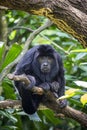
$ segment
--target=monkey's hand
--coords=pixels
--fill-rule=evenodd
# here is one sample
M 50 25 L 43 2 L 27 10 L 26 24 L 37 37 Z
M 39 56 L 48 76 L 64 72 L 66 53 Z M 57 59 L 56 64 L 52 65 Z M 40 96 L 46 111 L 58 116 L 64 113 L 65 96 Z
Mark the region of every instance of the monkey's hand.
M 26 75 L 30 82 L 30 84 L 25 88 L 27 89 L 31 89 L 35 86 L 36 82 L 36 81 L 35 77 L 34 77 L 30 75 Z
M 54 81 L 55 82 L 50 83 L 50 89 L 53 93 L 56 98 L 58 98 L 58 93 L 59 87 L 60 87 L 58 82 Z
M 58 82 L 55 81 L 50 84 L 51 86 L 51 91 L 54 92 L 58 92 L 59 88 L 60 87 Z
M 45 91 L 46 91 L 50 90 L 50 86 L 49 83 L 45 82 L 39 85 L 39 87 L 40 87 Z
M 64 100 L 60 100 L 58 101 L 60 105 L 60 108 L 63 108 L 67 106 L 67 100 L 65 98 Z

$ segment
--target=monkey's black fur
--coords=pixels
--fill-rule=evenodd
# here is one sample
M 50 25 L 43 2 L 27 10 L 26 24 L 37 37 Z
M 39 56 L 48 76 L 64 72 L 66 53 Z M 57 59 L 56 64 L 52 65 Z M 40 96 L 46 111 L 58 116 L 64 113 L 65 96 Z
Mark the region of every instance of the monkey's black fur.
M 16 68 L 15 75 L 17 75 L 26 74 L 26 75 L 29 79 L 31 82 L 32 83 L 28 86 L 24 86 L 26 85 L 21 82 L 17 81 L 15 81 L 15 85 L 18 90 L 22 100 L 22 106 L 25 112 L 29 114 L 33 114 L 37 109 L 41 101 L 44 96 L 45 95 L 40 96 L 42 95 L 34 94 L 33 92 L 29 91 L 29 88 L 32 88 L 34 86 L 42 87 L 45 90 L 51 90 L 53 92 L 59 97 L 63 95 L 64 95 L 65 89 L 64 68 L 63 70 L 63 67 L 62 60 L 59 54 L 49 45 L 38 45 L 29 50 L 24 56 L 18 64 Z M 54 59 L 52 64 L 51 69 L 49 73 L 42 73 L 40 69 L 40 65 L 37 59 L 38 57 L 39 56 L 49 56 L 53 58 Z

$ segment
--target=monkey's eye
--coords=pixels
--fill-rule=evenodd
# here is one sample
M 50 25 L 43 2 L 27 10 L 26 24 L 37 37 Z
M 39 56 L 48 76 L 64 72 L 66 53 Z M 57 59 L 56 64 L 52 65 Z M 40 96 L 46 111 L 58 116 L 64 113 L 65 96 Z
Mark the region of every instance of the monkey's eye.
M 52 63 L 53 61 L 53 57 L 45 56 L 39 56 L 38 59 L 39 63 L 48 62 L 48 63 Z
M 43 60 L 44 62 L 45 57 L 43 56 L 42 56 L 38 57 L 39 64 L 40 62 L 41 64 Z
M 48 57 L 48 62 L 51 63 L 53 62 L 53 58 L 52 57 Z

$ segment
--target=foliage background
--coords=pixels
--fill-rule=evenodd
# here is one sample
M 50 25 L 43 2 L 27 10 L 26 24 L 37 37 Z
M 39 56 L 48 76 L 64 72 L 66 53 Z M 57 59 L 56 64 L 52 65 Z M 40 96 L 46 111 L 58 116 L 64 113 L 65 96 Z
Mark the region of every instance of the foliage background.
M 43 31 L 35 38 L 30 46 L 30 48 L 36 45 L 41 44 L 50 44 L 61 54 L 63 61 L 65 70 L 66 86 L 66 94 L 68 94 L 68 104 L 72 107 L 79 110 L 84 112 L 87 113 L 87 104 L 86 106 L 87 100 L 87 70 L 87 50 L 83 48 L 79 42 L 71 36 L 65 33 L 60 31 L 56 26 L 57 25 L 52 25 L 52 26 L 48 28 Z M 13 11 L 1 11 L 0 16 L 0 74 L 8 64 L 15 60 L 20 53 L 23 49 L 23 47 L 27 38 L 30 34 L 31 32 L 28 30 L 29 28 L 33 30 L 37 29 L 40 26 L 47 21 L 47 19 L 41 16 L 37 16 L 28 14 L 24 12 L 18 11 Z M 30 121 L 29 117 L 25 115 L 22 110 L 18 109 L 15 109 L 9 108 L 5 110 L 0 110 L 0 130 L 52 130 L 80 130 L 84 129 L 85 130 L 80 124 L 75 121 L 71 119 L 66 118 L 62 119 L 60 118 L 56 118 L 54 115 L 56 114 L 51 110 L 47 109 L 39 110 L 38 113 L 39 117 L 40 117 L 42 122 L 32 121 Z M 7 99 L 17 99 L 17 94 L 15 91 L 13 83 L 5 77 L 0 88 L 0 101 Z M 15 68 L 15 67 L 10 71 L 13 72 Z M 74 82 L 76 81 L 81 81 L 79 82 Z

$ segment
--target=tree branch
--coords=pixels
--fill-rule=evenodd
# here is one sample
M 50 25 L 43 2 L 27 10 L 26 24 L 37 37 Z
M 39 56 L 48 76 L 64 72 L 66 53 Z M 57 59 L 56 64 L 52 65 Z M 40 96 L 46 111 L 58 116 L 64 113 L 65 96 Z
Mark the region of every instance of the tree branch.
M 11 80 L 20 81 L 26 84 L 25 86 L 28 86 L 30 84 L 30 80 L 27 78 L 25 74 L 20 75 L 8 74 L 7 77 Z M 40 95 L 44 94 L 44 93 L 43 89 L 38 87 L 38 89 L 35 85 L 31 90 L 31 91 Z
M 16 65 L 23 56 L 27 51 L 29 47 L 29 46 L 35 37 L 35 36 L 48 27 L 52 25 L 52 22 L 48 20 L 45 24 L 34 31 L 33 31 L 27 39 L 24 46 L 23 51 L 21 53 L 15 60 L 5 67 L 5 69 L 1 72 L 0 77 L 0 84 L 1 84 L 3 79 L 10 71 L 14 65 Z
M 57 26 L 57 27 L 66 32 L 70 34 L 80 41 L 84 47 L 87 47 L 87 0 L 74 0 L 76 1 L 68 0 L 18 0 L 20 1 L 12 0 L 0 0 L 0 6 L 8 7 L 9 9 L 13 9 L 20 10 L 28 12 L 32 14 L 39 15 L 43 15 L 47 17 L 53 21 Z
M 22 103 L 21 105 L 21 100 L 7 100 L 3 101 L 0 101 L 0 109 L 5 109 L 10 107 L 11 108 L 21 108 L 22 106 L 21 107 Z
M 56 43 L 49 39 L 49 38 L 42 34 L 39 34 L 40 37 L 42 37 L 51 43 L 62 51 L 66 54 L 70 54 L 69 53 L 68 51 L 64 50 L 64 48 L 63 48 Z M 35 31 L 30 28 L 23 27 L 19 26 L 17 26 L 15 27 L 9 30 L 11 31 L 9 33 L 14 30 L 18 29 L 22 29 L 26 30 L 30 32 L 34 32 Z
M 46 92 L 43 92 L 45 91 L 41 88 L 37 87 L 33 87 L 33 89 L 31 89 L 31 91 L 40 95 L 44 94 L 45 96 L 42 102 L 43 104 L 57 113 L 61 113 L 65 115 L 65 116 L 73 119 L 77 121 L 81 124 L 85 126 L 86 128 L 87 126 L 87 114 L 84 113 L 74 109 L 68 106 L 62 109 L 61 110 L 60 105 L 58 101 L 50 91 Z M 9 79 L 23 82 L 28 85 L 30 82 L 26 76 L 27 75 L 19 75 L 9 74 L 8 77 Z M 17 107 L 18 103 L 20 107 L 21 103 L 17 101 L 18 102 L 14 101 L 10 102 L 5 101 L 5 102 L 7 105 L 7 107 L 12 105 L 12 107 L 16 105 Z M 0 102 L 0 108 L 5 108 L 6 106 L 5 104 L 4 106 L 4 101 L 2 102 Z

